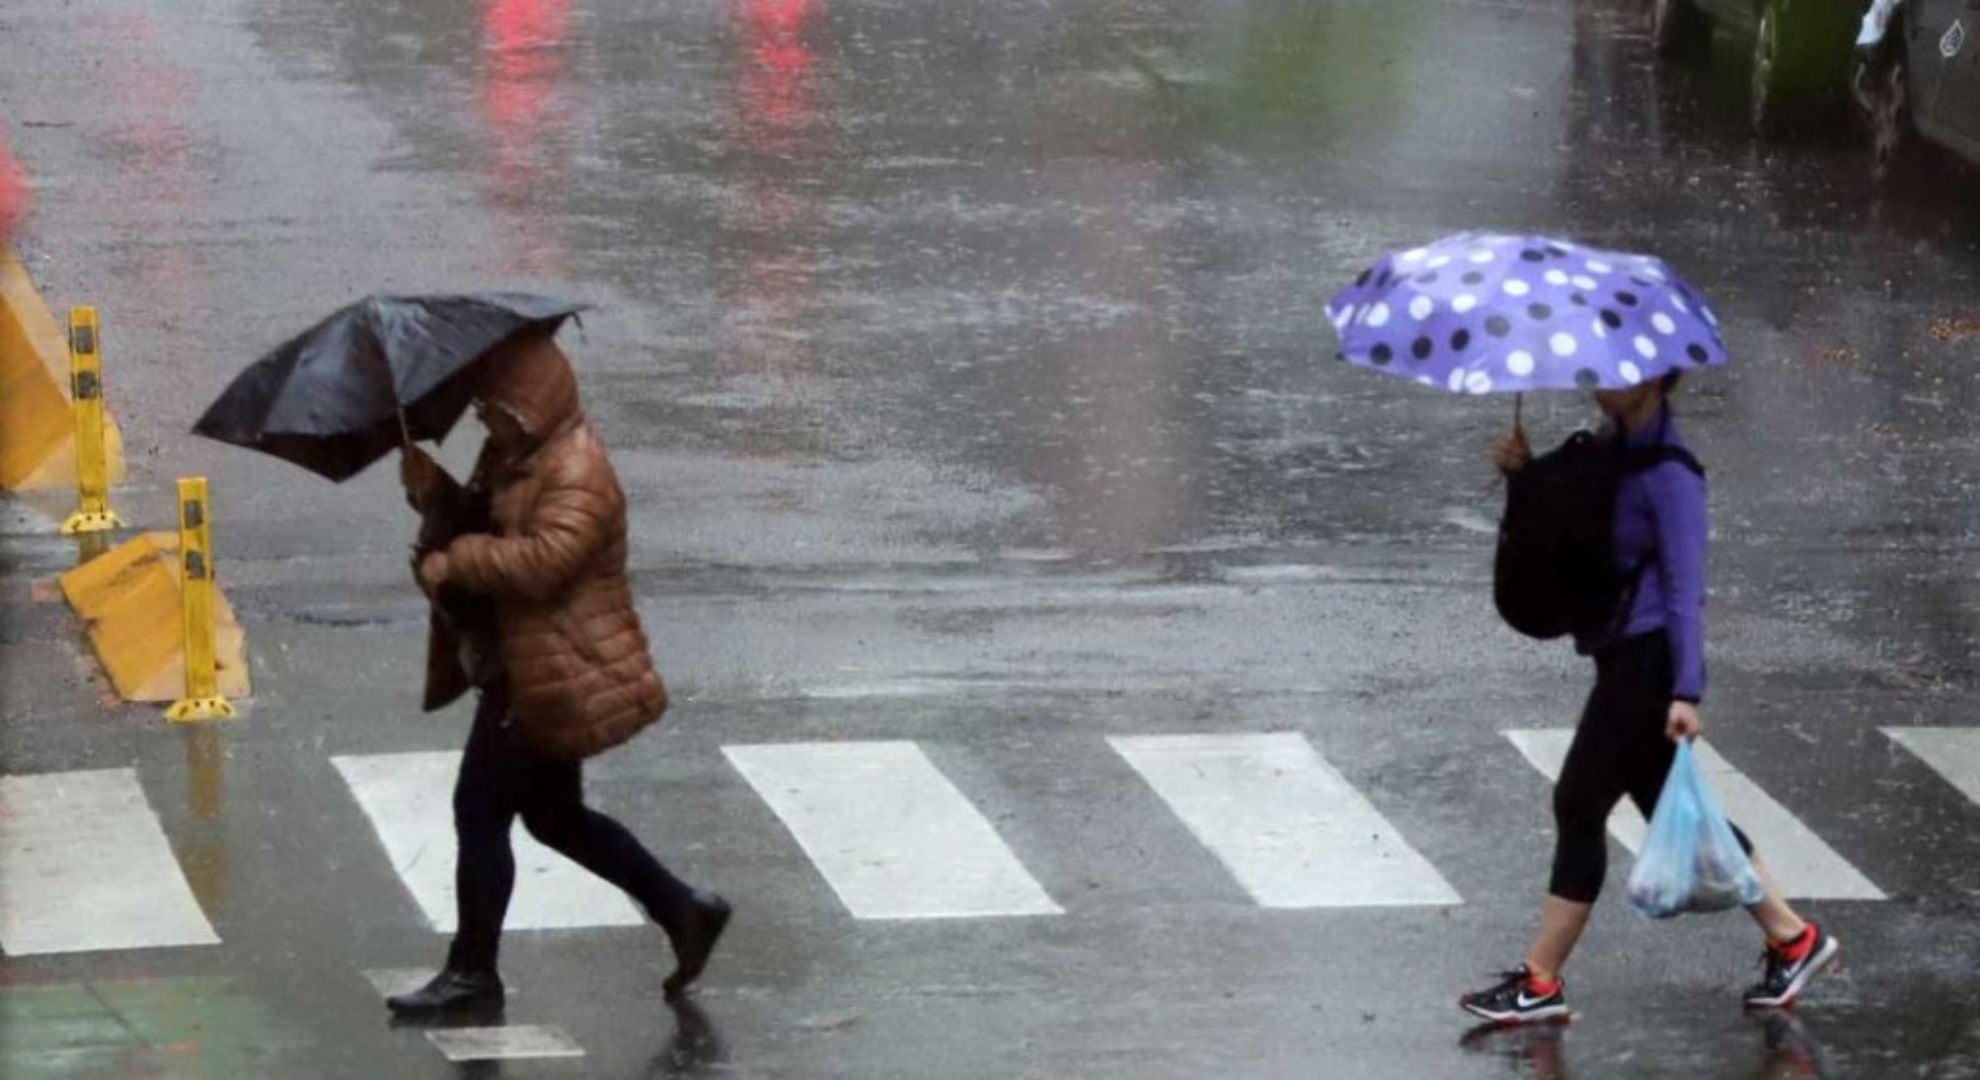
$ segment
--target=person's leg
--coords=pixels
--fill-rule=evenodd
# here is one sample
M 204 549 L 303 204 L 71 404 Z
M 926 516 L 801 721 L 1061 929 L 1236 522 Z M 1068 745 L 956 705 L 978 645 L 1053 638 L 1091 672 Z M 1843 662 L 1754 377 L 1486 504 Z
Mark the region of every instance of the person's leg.
M 1520 971 L 1508 972 L 1500 984 L 1459 998 L 1461 1008 L 1497 1024 L 1558 1020 L 1569 1015 L 1560 973 L 1583 933 L 1606 872 L 1606 818 L 1621 792 L 1615 769 L 1615 747 L 1609 731 L 1609 676 L 1605 667 L 1591 693 L 1552 793 L 1557 833 L 1554 863 L 1538 929 Z
M 700 976 L 732 913 L 725 900 L 711 893 L 697 892 L 673 875 L 620 823 L 583 805 L 581 767 L 577 763 L 532 759 L 526 800 L 522 808 L 523 821 L 534 837 L 631 895 L 666 932 L 677 956 L 677 969 L 665 979 L 664 989 L 669 999 L 678 997 Z
M 619 822 L 583 804 L 581 767 L 578 763 L 533 759 L 529 768 L 529 784 L 520 809 L 524 825 L 536 839 L 621 889 L 642 906 L 655 923 L 671 930 L 695 901 L 694 890 L 671 873 Z
M 515 866 L 510 836 L 519 803 L 509 730 L 503 726 L 507 711 L 503 694 L 485 691 L 463 757 L 452 801 L 458 845 L 456 880 L 458 926 L 449 958 L 449 968 L 467 971 L 496 971 L 502 925 L 514 886 Z
M 1788 903 L 1763 858 L 1749 849 L 1750 860 L 1763 888 L 1763 900 L 1747 910 L 1764 933 L 1770 945 L 1777 946 L 1794 942 L 1804 936 L 1809 925 Z
M 458 927 L 444 969 L 421 988 L 388 997 L 387 1004 L 394 1013 L 407 1017 L 435 1016 L 463 1010 L 501 1009 L 505 993 L 496 968 L 501 927 L 514 878 L 514 864 L 508 834 L 515 814 L 512 779 L 503 758 L 501 721 L 506 710 L 499 691 L 485 691 L 462 760 L 453 798 L 458 847 L 456 874 Z
M 1616 731 L 1616 698 L 1612 665 L 1602 671 L 1587 703 L 1552 793 L 1557 835 L 1555 855 L 1540 926 L 1526 959 L 1527 970 L 1538 983 L 1555 983 L 1584 930 L 1603 885 L 1607 868 L 1607 818 L 1624 790 Z

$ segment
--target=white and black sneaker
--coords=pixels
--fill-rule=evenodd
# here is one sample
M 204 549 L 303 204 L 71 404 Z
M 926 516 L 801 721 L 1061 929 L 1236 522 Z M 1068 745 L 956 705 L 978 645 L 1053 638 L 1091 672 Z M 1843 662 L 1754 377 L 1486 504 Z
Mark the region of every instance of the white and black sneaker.
M 1811 922 L 1803 936 L 1784 950 L 1769 946 L 1763 953 L 1764 974 L 1762 980 L 1745 994 L 1745 1005 L 1750 1008 L 1784 1008 L 1792 1005 L 1812 979 L 1835 959 L 1840 950 L 1840 942 Z M 1799 959 L 1788 958 L 1798 947 L 1800 952 Z
M 1491 988 L 1462 996 L 1459 1001 L 1460 1007 L 1473 1015 L 1500 1025 L 1515 1025 L 1566 1019 L 1570 1014 L 1566 1003 L 1564 980 L 1558 981 L 1551 987 L 1536 987 L 1527 969 L 1523 965 L 1520 969 L 1503 973 L 1503 981 Z

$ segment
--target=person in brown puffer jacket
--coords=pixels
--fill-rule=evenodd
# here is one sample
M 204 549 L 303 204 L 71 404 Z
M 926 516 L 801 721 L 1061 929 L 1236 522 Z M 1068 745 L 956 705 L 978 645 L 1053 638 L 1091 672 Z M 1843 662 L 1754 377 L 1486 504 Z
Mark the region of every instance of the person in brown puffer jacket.
M 664 984 L 668 998 L 677 997 L 699 976 L 730 915 L 725 901 L 674 878 L 622 825 L 582 804 L 581 760 L 624 742 L 659 718 L 666 706 L 666 693 L 651 660 L 627 579 L 627 505 L 603 446 L 581 410 L 575 375 L 546 328 L 513 337 L 482 360 L 476 375 L 475 405 L 490 433 L 463 501 L 481 506 L 486 519 L 441 542 L 432 528 L 442 482 L 429 458 L 408 452 L 405 473 L 409 499 L 427 516 L 416 574 L 436 604 L 427 698 L 431 710 L 476 685 L 481 695 L 453 798 L 459 854 L 456 875 L 459 927 L 443 970 L 423 988 L 387 1000 L 402 1016 L 501 1006 L 505 993 L 496 968 L 500 931 L 516 875 L 509 834 L 518 815 L 534 837 L 630 894 L 669 935 L 679 966 Z

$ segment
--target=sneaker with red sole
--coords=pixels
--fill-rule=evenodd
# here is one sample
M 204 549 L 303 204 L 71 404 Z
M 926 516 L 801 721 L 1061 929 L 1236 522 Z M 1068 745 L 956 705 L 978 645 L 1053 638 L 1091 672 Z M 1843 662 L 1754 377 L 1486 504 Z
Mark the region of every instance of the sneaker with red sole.
M 1535 985 L 1528 970 L 1522 965 L 1519 969 L 1503 973 L 1501 982 L 1488 989 L 1461 996 L 1459 1006 L 1468 1013 L 1499 1025 L 1518 1025 L 1567 1019 L 1570 1014 L 1566 1003 L 1564 979 L 1548 987 Z
M 1743 999 L 1748 1008 L 1785 1008 L 1794 1004 L 1812 979 L 1835 960 L 1840 950 L 1840 941 L 1811 922 L 1802 937 L 1783 950 L 1771 945 L 1763 951 L 1764 974 L 1761 982 L 1748 990 Z

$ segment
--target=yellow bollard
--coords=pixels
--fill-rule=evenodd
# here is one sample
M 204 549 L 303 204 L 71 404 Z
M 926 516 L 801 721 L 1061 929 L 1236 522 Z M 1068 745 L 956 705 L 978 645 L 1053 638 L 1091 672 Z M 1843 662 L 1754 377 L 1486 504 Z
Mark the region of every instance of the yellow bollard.
M 97 533 L 121 527 L 123 522 L 108 504 L 109 472 L 106 450 L 98 320 L 94 307 L 80 306 L 70 309 L 69 341 L 75 433 L 75 444 L 79 507 L 61 526 L 62 535 Z
M 218 693 L 212 548 L 207 482 L 204 478 L 181 478 L 178 483 L 180 550 L 183 566 L 182 598 L 185 647 L 185 695 L 164 714 L 170 722 L 183 723 L 235 717 L 234 706 Z

